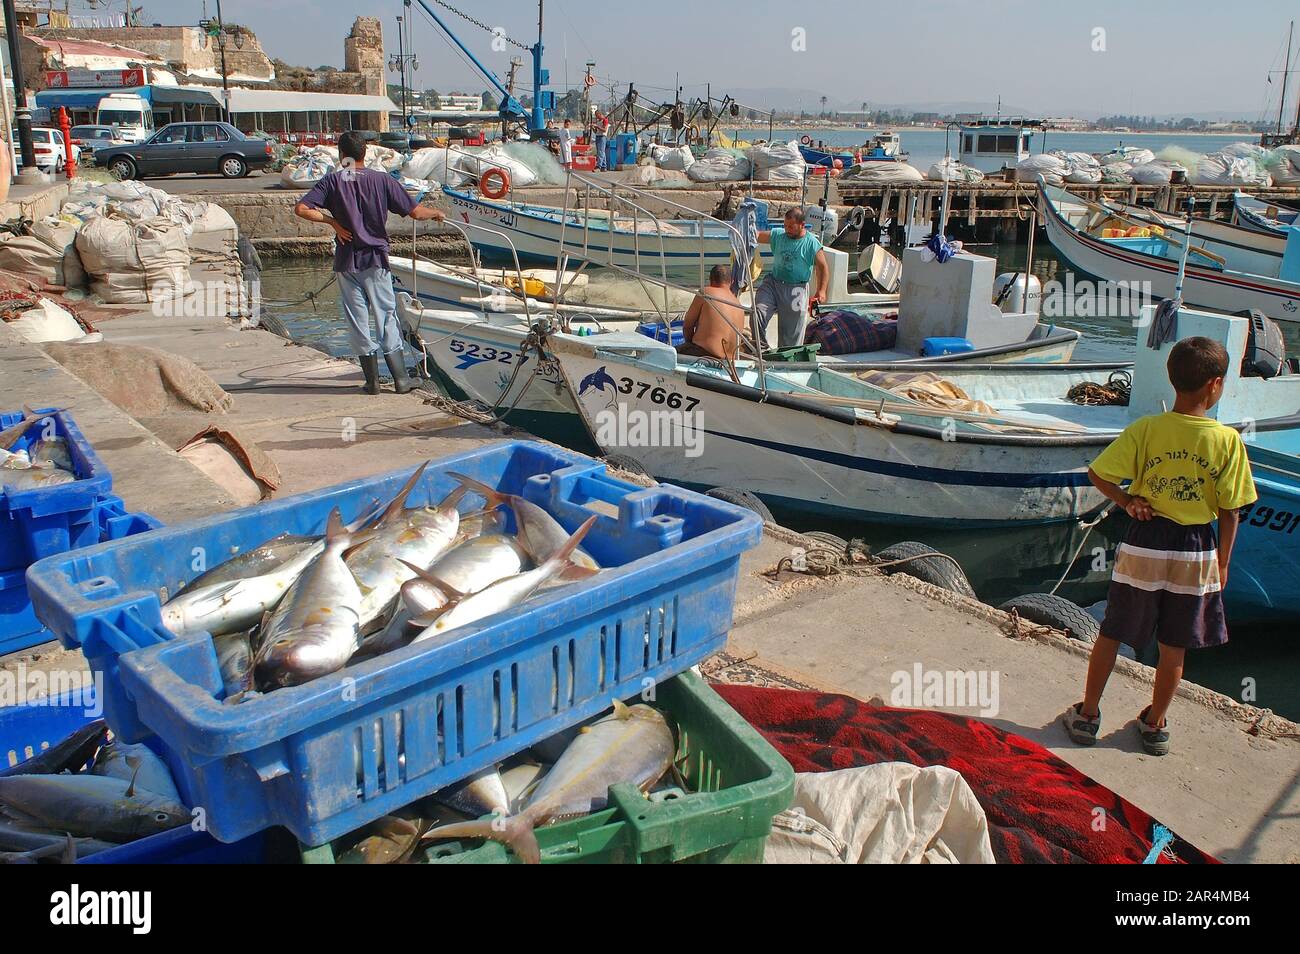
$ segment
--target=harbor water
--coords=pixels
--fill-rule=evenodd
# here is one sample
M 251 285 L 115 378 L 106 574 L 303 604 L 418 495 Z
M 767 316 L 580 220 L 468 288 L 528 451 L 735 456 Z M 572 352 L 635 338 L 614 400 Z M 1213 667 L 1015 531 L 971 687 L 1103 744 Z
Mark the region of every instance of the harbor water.
M 819 521 L 804 515 L 776 513 L 781 523 L 799 530 L 823 529 L 842 537 L 858 537 L 875 551 L 900 540 L 916 540 L 952 555 L 960 562 L 980 598 L 995 606 L 1017 595 L 1051 591 L 1064 576 L 1058 594 L 1086 607 L 1105 599 L 1112 557 L 1124 530 L 1123 515 L 1108 517 L 1083 541 L 1085 532 L 1073 524 L 999 530 L 958 531 L 941 528 Z M 1240 700 L 1244 685 L 1253 685 L 1256 698 L 1249 701 L 1293 719 L 1300 719 L 1300 622 L 1267 627 L 1233 627 L 1229 645 L 1188 655 L 1186 678 Z M 347 334 L 338 315 L 336 293 L 328 261 L 297 259 L 267 265 L 262 277 L 266 310 L 283 323 L 293 339 L 334 355 L 348 355 Z M 1085 306 L 1059 323 L 1085 333 L 1074 357 L 1076 361 L 1130 361 L 1134 353 L 1134 314 L 1106 315 Z M 1033 272 L 1043 281 L 1066 281 L 1070 272 L 1044 240 L 1035 244 Z M 1000 271 L 1023 270 L 1027 249 L 1022 245 L 1007 244 L 972 247 L 977 252 L 995 257 Z M 1289 354 L 1300 354 L 1300 325 L 1284 326 Z

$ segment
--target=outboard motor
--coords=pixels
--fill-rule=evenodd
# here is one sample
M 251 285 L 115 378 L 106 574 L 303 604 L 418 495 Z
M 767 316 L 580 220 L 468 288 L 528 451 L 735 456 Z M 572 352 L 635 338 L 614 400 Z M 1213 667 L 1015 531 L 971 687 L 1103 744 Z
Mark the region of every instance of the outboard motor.
M 1236 313 L 1248 319 L 1250 324 L 1241 370 L 1242 377 L 1271 378 L 1287 372 L 1284 338 L 1278 324 L 1255 308 Z
M 1020 313 L 1022 309 L 1022 298 L 1025 287 L 1025 274 L 1021 272 L 999 274 L 994 281 L 994 304 L 1004 313 Z M 1029 277 L 1028 297 L 1024 304 L 1024 311 L 1040 315 L 1042 303 L 1042 287 L 1039 279 L 1031 273 Z

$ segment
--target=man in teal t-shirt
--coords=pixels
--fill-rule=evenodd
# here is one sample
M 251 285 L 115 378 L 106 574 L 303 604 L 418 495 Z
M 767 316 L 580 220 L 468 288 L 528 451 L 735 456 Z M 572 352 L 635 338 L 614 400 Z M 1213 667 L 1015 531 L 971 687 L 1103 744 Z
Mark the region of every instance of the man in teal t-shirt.
M 828 292 L 829 269 L 820 239 L 805 229 L 805 216 L 802 208 L 795 207 L 785 213 L 784 228 L 758 232 L 758 241 L 772 245 L 772 263 L 766 276 L 757 288 L 754 306 L 764 339 L 773 313 L 778 316 L 778 348 L 795 347 L 803 343 L 804 324 L 811 304 L 825 302 Z M 816 290 L 809 300 L 808 285 L 816 272 Z

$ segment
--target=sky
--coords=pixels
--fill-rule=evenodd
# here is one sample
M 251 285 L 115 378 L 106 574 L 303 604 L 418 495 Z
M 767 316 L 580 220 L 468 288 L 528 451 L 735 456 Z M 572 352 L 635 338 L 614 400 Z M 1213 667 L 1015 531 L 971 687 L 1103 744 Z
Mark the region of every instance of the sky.
M 719 91 L 787 89 L 810 90 L 805 108 L 817 111 L 816 93 L 844 104 L 915 105 L 997 101 L 1046 115 L 1201 115 L 1218 112 L 1250 120 L 1276 114 L 1289 23 L 1300 7 L 1277 0 L 1097 0 L 1069 4 L 1054 0 L 926 0 L 922 2 L 749 0 L 706 3 L 692 0 L 546 0 L 544 65 L 550 69 L 553 89 L 578 82 L 588 59 L 603 82 L 636 83 L 650 99 L 670 98 L 678 70 L 686 98 L 702 94 L 706 83 Z M 395 17 L 403 12 L 400 0 L 222 0 L 225 20 L 252 28 L 270 55 L 298 65 L 342 65 L 342 43 L 355 15 L 380 16 L 391 51 L 397 46 Z M 419 87 L 479 92 L 488 86 L 451 48 L 416 4 L 412 6 Z M 452 5 L 530 46 L 536 36 L 537 5 L 529 0 L 449 0 Z M 495 52 L 490 34 L 427 0 L 483 62 L 503 76 L 511 55 L 528 55 L 513 47 Z M 145 0 L 145 22 L 196 22 L 203 14 L 203 0 Z M 1288 113 L 1294 112 L 1294 92 L 1300 92 L 1300 63 L 1293 63 Z M 1300 38 L 1292 58 L 1300 61 Z

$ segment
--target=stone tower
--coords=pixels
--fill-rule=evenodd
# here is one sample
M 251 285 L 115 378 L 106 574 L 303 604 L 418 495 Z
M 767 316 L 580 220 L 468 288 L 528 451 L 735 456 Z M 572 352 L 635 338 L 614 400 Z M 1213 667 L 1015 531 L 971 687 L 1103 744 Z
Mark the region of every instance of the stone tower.
M 366 95 L 384 96 L 387 92 L 386 75 L 386 64 L 381 21 L 375 17 L 356 17 L 350 34 L 344 41 L 344 70 L 359 74 L 361 78 L 360 92 Z M 388 112 L 364 114 L 363 127 L 383 132 L 388 130 Z

